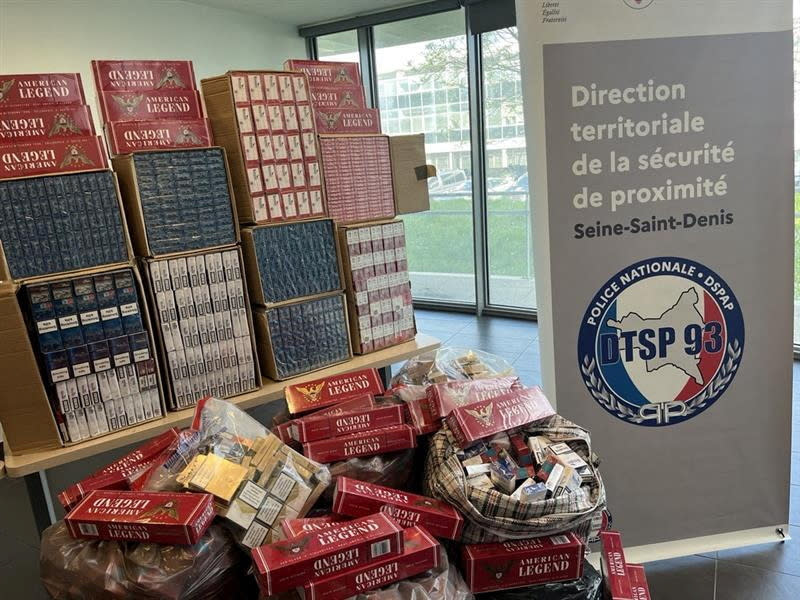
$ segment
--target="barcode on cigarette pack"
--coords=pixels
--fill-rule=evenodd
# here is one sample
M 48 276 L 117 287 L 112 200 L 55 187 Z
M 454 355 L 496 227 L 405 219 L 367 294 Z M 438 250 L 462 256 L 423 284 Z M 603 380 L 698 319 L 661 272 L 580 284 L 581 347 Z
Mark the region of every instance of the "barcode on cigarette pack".
M 382 556 L 386 554 L 390 551 L 390 540 L 381 540 L 383 541 L 376 542 L 371 545 L 371 558 L 376 558 Z
M 95 536 L 99 535 L 96 525 L 88 523 L 78 523 L 79 530 L 82 535 Z
M 570 542 L 569 538 L 566 536 L 560 535 L 562 536 L 551 536 L 550 539 L 553 545 L 560 545 L 569 544 Z

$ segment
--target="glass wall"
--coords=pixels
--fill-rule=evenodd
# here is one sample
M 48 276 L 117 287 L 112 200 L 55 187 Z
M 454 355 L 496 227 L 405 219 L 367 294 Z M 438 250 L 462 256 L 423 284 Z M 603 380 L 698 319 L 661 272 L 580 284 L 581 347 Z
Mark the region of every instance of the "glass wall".
M 318 56 L 320 60 L 329 60 L 345 62 L 359 62 L 359 49 L 356 29 L 333 34 L 317 37 L 317 46 Z
M 386 134 L 425 133 L 428 161 L 437 167 L 438 175 L 429 181 L 432 209 L 428 212 L 405 216 L 406 232 L 413 293 L 416 299 L 469 303 L 475 303 L 475 265 L 473 231 L 469 108 L 465 24 L 463 11 L 453 11 L 375 26 L 373 30 L 382 130 Z
M 795 138 L 794 155 L 795 172 L 794 181 L 794 225 L 795 229 L 794 246 L 794 342 L 795 346 L 800 345 L 800 0 L 793 0 L 794 16 L 794 86 L 795 96 L 794 103 L 795 125 L 794 140 Z
M 484 113 L 484 136 L 487 200 L 488 280 L 489 296 L 488 303 L 492 305 L 532 309 L 536 307 L 535 297 L 531 229 L 531 206 L 528 179 L 519 54 L 517 31 L 515 27 L 482 34 L 482 65 Z

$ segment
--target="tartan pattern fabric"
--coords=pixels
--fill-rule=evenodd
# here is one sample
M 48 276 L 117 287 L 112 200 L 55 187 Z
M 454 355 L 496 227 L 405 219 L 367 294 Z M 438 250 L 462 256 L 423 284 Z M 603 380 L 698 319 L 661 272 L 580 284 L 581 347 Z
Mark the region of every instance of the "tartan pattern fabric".
M 476 489 L 467 484 L 464 470 L 456 454 L 458 448 L 446 425 L 432 437 L 426 462 L 423 483 L 425 493 L 455 506 L 466 518 L 461 543 L 484 543 L 549 535 L 572 531 L 584 539 L 588 538 L 592 516 L 606 507 L 605 490 L 592 453 L 589 432 L 559 416 L 555 415 L 526 426 L 522 430 L 532 435 L 544 435 L 554 442 L 567 442 L 590 466 L 592 477 L 582 485 L 585 495 L 572 494 L 527 504 L 523 504 L 498 491 Z

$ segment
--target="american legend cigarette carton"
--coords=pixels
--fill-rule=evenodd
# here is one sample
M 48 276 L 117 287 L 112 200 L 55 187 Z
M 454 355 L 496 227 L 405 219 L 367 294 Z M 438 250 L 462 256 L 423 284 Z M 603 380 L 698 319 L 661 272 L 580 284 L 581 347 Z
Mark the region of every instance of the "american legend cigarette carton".
M 93 136 L 95 132 L 90 112 L 87 106 L 79 105 L 44 105 L 40 106 L 21 107 L 15 110 L 0 110 L 0 143 L 23 141 L 39 141 L 57 138 Z
M 33 142 L 16 142 L 8 144 L 0 144 L 0 179 L 22 177 L 42 174 L 103 169 L 107 167 L 107 158 L 100 138 L 92 136 L 90 137 L 64 138 Z
M 296 415 L 331 406 L 350 399 L 367 394 L 376 395 L 382 394 L 384 390 L 383 384 L 376 369 L 365 369 L 289 386 L 284 390 L 289 412 Z
M 80 75 L 76 73 L 46 73 L 44 74 L 18 74 L 0 75 L 0 112 L 14 107 L 27 106 L 36 106 L 52 104 L 85 104 L 85 100 Z
M 620 533 L 615 531 L 604 531 L 599 534 L 601 545 L 601 567 L 606 593 L 609 600 L 635 600 L 625 558 Z
M 150 91 L 180 89 L 196 89 L 196 84 L 191 61 L 131 60 L 92 60 L 91 64 L 96 86 L 98 91 Z
M 120 91 L 98 92 L 101 109 L 105 122 L 130 121 L 149 121 L 163 119 L 201 119 L 203 115 L 198 92 L 194 90 L 167 89 L 150 91 Z
M 628 564 L 627 569 L 628 574 L 631 584 L 634 600 L 651 600 L 651 597 L 646 577 L 644 565 Z
M 367 409 L 353 410 L 338 414 L 330 415 L 313 416 L 298 420 L 290 426 L 291 437 L 295 440 L 303 443 L 389 427 L 405 424 L 404 409 L 403 405 L 387 405 Z
M 416 435 L 414 429 L 406 424 L 393 427 L 311 442 L 303 444 L 303 454 L 309 458 L 318 462 L 329 463 L 360 456 L 369 456 L 416 447 Z
M 171 148 L 207 147 L 213 145 L 213 139 L 207 118 L 179 120 L 128 121 L 106 123 L 107 137 L 112 154 L 119 155 L 138 151 Z
M 330 529 L 350 520 L 350 518 L 342 515 L 332 514 L 319 517 L 292 519 L 286 519 L 281 522 L 281 528 L 284 534 L 288 539 L 306 533 Z

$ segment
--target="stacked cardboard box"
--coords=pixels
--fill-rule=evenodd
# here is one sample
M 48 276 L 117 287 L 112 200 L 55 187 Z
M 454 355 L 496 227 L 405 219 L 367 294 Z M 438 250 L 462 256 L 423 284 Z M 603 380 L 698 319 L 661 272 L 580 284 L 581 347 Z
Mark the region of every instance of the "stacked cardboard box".
M 260 223 L 303 219 L 324 216 L 326 212 L 323 196 L 316 135 L 306 76 L 300 73 L 261 71 L 236 71 L 200 82 L 216 141 L 228 150 L 239 217 L 243 223 Z
M 90 112 L 86 104 L 79 73 L 0 75 L 0 179 L 30 176 L 61 172 L 103 169 L 107 167 L 107 159 L 100 138 L 95 135 Z
M 211 146 L 211 137 L 208 122 L 203 116 L 203 111 L 196 85 L 191 61 L 129 60 L 93 60 L 91 64 L 107 138 L 112 154 L 117 155 L 144 150 L 155 149 Z
M 284 69 L 304 72 L 308 77 L 311 100 L 314 110 L 317 128 L 320 134 L 337 133 L 380 133 L 380 121 L 378 109 L 367 108 L 358 63 L 319 61 L 291 59 L 284 62 Z

